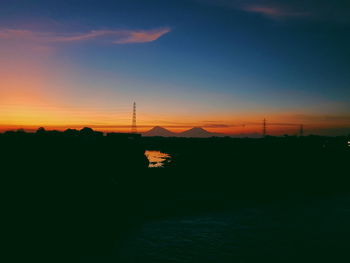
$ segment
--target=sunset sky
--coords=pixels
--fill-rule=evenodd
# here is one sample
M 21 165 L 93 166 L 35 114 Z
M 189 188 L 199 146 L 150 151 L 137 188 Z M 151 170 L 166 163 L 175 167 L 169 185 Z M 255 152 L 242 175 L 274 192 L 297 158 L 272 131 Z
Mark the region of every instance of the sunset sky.
M 195 126 L 200 126 L 210 131 L 230 134 L 249 133 L 260 133 L 262 119 L 267 118 L 269 134 L 296 134 L 300 124 L 304 124 L 306 133 L 337 135 L 350 134 L 350 1 L 301 0 L 289 1 L 271 0 L 34 0 L 0 0 L 0 130 L 23 128 L 31 130 L 41 126 L 51 129 L 80 128 L 86 126 L 103 131 L 130 131 L 133 101 L 137 102 L 137 122 L 139 131 L 145 131 L 156 125 L 162 126 L 174 131 L 182 131 Z

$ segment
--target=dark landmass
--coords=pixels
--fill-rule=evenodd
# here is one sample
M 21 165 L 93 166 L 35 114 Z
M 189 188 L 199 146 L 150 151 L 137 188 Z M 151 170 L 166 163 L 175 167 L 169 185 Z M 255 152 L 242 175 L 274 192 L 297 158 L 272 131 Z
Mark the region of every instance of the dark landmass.
M 80 130 L 68 130 L 64 132 L 39 130 L 34 134 L 26 133 L 22 131 L 0 134 L 2 175 L 6 182 L 6 204 L 5 213 L 8 218 L 7 228 L 10 234 L 7 243 L 25 255 L 51 255 L 76 257 L 109 253 L 113 250 L 113 245 L 133 226 L 153 218 L 194 213 L 205 210 L 219 210 L 234 206 L 244 206 L 249 203 L 288 202 L 312 196 L 323 196 L 349 192 L 348 166 L 350 154 L 350 148 L 347 143 L 350 137 L 328 137 L 314 136 L 300 137 L 290 136 L 255 139 L 213 138 L 182 138 L 144 137 L 134 134 L 109 134 L 105 136 L 88 128 Z M 144 155 L 145 150 L 159 150 L 171 154 L 172 160 L 163 168 L 148 169 L 148 162 Z
M 153 137 L 157 136 L 166 137 L 176 137 L 177 134 L 165 128 L 159 126 L 155 126 L 150 130 L 141 134 L 144 136 Z
M 350 137 L 326 137 L 316 136 L 298 137 L 294 136 L 274 137 L 269 137 L 259 139 L 245 138 L 209 138 L 205 139 L 197 138 L 143 138 L 143 143 L 147 149 L 156 149 L 168 153 L 173 157 L 171 162 L 166 164 L 166 169 L 156 169 L 152 178 L 156 178 L 154 182 L 148 181 L 156 190 L 152 191 L 156 198 L 161 195 L 163 200 L 168 195 L 170 199 L 174 196 L 178 197 L 182 195 L 184 206 L 190 205 L 189 211 L 201 205 L 192 206 L 187 199 L 195 199 L 199 196 L 204 196 L 215 201 L 211 204 L 214 208 L 238 200 L 245 202 L 274 201 L 284 200 L 291 197 L 296 198 L 311 195 L 320 195 L 345 192 L 349 191 L 349 177 L 347 171 L 348 162 L 350 155 L 350 147 L 346 144 Z M 201 204 L 207 208 L 211 203 L 206 201 Z
M 142 135 L 148 137 L 181 137 L 196 138 L 200 138 L 221 137 L 227 137 L 227 135 L 219 133 L 213 133 L 206 130 L 200 127 L 194 127 L 188 130 L 178 133 L 172 132 L 165 128 L 158 126 L 152 128 L 152 129 L 148 131 L 143 133 Z
M 136 219 L 135 213 L 139 211 L 138 204 L 138 178 L 143 177 L 148 165 L 148 161 L 144 154 L 144 150 L 139 141 L 140 137 L 133 134 L 109 134 L 105 136 L 88 128 L 79 131 L 70 129 L 64 132 L 39 130 L 36 134 L 26 133 L 22 131 L 0 134 L 2 178 L 5 179 L 5 198 L 7 206 L 4 213 L 6 221 L 6 229 L 9 233 L 7 242 L 14 251 L 10 255 L 15 256 L 42 258 L 49 258 L 48 263 L 55 259 L 66 258 L 69 254 L 73 259 L 80 255 L 104 253 L 111 250 L 115 241 Z
M 222 137 L 226 136 L 224 134 L 208 132 L 208 131 L 200 127 L 195 127 L 183 132 L 182 132 L 177 135 L 180 137 L 197 138 L 203 138 L 218 137 Z

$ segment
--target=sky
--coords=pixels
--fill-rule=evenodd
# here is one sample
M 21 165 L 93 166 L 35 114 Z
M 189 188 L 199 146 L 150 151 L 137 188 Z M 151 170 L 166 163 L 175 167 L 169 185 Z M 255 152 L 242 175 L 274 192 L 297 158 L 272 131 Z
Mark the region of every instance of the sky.
M 173 131 L 183 131 L 196 125 L 211 131 L 232 134 L 246 134 L 261 133 L 263 118 L 267 120 L 268 133 L 273 135 L 297 133 L 302 123 L 306 133 L 333 135 L 350 134 L 350 15 L 350 1 L 296 0 L 122 0 L 0 0 L 0 130 L 23 128 L 30 130 L 42 126 L 51 129 L 80 128 L 86 126 L 103 131 L 130 131 L 133 101 L 137 102 L 137 122 L 139 131 L 145 131 L 156 125 L 165 127 Z

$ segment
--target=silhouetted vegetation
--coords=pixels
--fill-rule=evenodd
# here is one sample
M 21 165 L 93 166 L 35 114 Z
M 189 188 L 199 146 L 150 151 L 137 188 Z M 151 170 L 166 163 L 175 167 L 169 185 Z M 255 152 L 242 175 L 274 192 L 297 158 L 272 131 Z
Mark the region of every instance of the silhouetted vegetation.
M 182 213 L 191 213 L 205 209 L 222 209 L 234 205 L 242 205 L 248 202 L 283 202 L 289 198 L 298 199 L 304 196 L 323 195 L 348 191 L 348 161 L 350 156 L 349 137 L 328 137 L 312 136 L 300 137 L 290 136 L 256 139 L 212 138 L 202 139 L 150 137 L 144 138 L 136 134 L 124 134 L 112 133 L 104 135 L 89 128 L 79 130 L 69 129 L 63 132 L 55 131 L 47 131 L 43 128 L 39 128 L 36 133 L 27 133 L 22 130 L 0 134 L 0 141 L 2 149 L 1 163 L 4 170 L 3 177 L 9 180 L 11 186 L 7 198 L 10 208 L 12 235 L 15 239 L 25 239 L 30 244 L 37 244 L 27 248 L 33 253 L 37 253 L 39 248 L 52 254 L 58 253 L 62 255 L 69 253 L 76 255 L 83 253 L 105 253 L 124 232 L 129 226 L 150 218 Z M 148 162 L 144 154 L 145 149 L 164 151 L 172 156 L 171 162 L 161 169 L 147 169 Z
M 27 243 L 21 249 L 21 254 L 48 255 L 56 257 L 73 254 L 78 255 L 84 251 L 88 253 L 99 253 L 111 247 L 118 236 L 135 219 L 134 215 L 139 209 L 135 200 L 137 189 L 135 183 L 144 173 L 148 166 L 148 160 L 144 155 L 144 151 L 138 139 L 125 137 L 119 139 L 115 136 L 106 136 L 89 128 L 85 128 L 79 131 L 70 129 L 63 132 L 48 131 L 40 127 L 36 133 L 26 133 L 22 131 L 10 131 L 0 135 L 2 177 L 8 179 L 6 201 L 9 205 L 9 211 L 4 214 L 10 217 L 10 235 L 15 243 Z
M 150 178 L 157 178 L 152 181 L 148 181 L 151 186 L 155 188 L 152 192 L 156 201 L 160 195 L 163 200 L 167 197 L 171 198 L 182 196 L 182 200 L 187 200 L 181 204 L 181 209 L 189 205 L 188 211 L 192 211 L 203 206 L 207 208 L 210 204 L 214 208 L 229 203 L 247 201 L 255 202 L 266 201 L 275 201 L 311 195 L 322 195 L 349 191 L 349 179 L 347 169 L 350 153 L 350 149 L 347 145 L 348 137 L 326 137 L 316 136 L 298 137 L 294 136 L 274 137 L 269 136 L 261 139 L 211 138 L 206 139 L 194 138 L 165 138 L 159 137 L 143 138 L 146 149 L 156 149 L 168 153 L 172 156 L 172 161 L 168 163 L 166 169 L 157 169 Z M 198 196 L 203 196 L 203 202 L 198 204 Z M 195 200 L 195 204 L 191 204 L 190 199 Z M 174 211 L 172 207 L 169 212 Z

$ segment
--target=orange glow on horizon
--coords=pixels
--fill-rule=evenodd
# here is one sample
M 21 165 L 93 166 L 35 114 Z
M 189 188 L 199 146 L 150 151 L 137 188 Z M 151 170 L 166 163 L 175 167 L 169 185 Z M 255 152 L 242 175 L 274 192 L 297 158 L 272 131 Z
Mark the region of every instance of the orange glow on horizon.
M 15 122 L 4 124 L 0 122 L 0 131 L 3 132 L 9 130 L 23 129 L 30 132 L 36 131 L 39 127 L 43 127 L 48 130 L 54 130 L 63 131 L 69 128 L 81 130 L 84 127 L 90 127 L 97 131 L 108 132 L 131 132 L 131 124 L 127 123 L 113 124 L 93 124 L 93 122 L 75 123 L 74 122 L 63 124 L 56 120 L 57 122 L 52 121 L 49 123 L 41 122 L 35 123 L 34 121 L 36 117 L 32 115 L 26 115 L 25 117 L 26 121 L 20 122 Z M 156 126 L 160 126 L 176 133 L 182 132 L 193 127 L 202 127 L 210 132 L 219 133 L 230 135 L 257 135 L 262 133 L 262 123 L 257 122 L 240 125 L 228 125 L 228 127 L 212 128 L 214 127 L 207 127 L 201 123 L 194 123 L 186 125 L 170 125 L 152 124 L 152 122 L 144 123 L 138 125 L 138 132 L 145 132 Z M 293 135 L 297 135 L 300 127 L 298 124 L 284 125 L 276 123 L 272 123 L 267 125 L 267 134 L 272 135 L 282 135 L 286 134 Z M 305 134 L 318 134 L 317 131 L 327 130 L 333 128 L 345 128 L 349 126 L 339 124 L 336 126 L 324 123 L 322 124 L 313 124 L 304 125 Z
M 12 52 L 0 62 L 0 131 L 23 129 L 34 132 L 38 127 L 44 127 L 48 130 L 64 130 L 68 128 L 80 129 L 87 126 L 99 131 L 110 132 L 131 132 L 131 122 L 133 93 L 127 93 L 128 86 L 124 84 L 117 90 L 100 88 L 90 89 L 84 78 L 76 73 L 66 73 L 75 70 L 60 71 L 61 67 L 66 69 L 66 65 L 58 65 L 39 52 L 31 56 L 15 56 Z M 138 109 L 137 116 L 138 132 L 145 132 L 155 126 L 161 126 L 175 132 L 181 132 L 194 127 L 201 127 L 211 132 L 236 135 L 245 134 L 262 134 L 262 120 L 266 117 L 268 126 L 267 131 L 269 135 L 297 134 L 300 123 L 304 125 L 306 132 L 336 128 L 350 128 L 350 118 L 346 116 L 320 116 L 310 113 L 309 115 L 298 112 L 280 112 L 276 111 L 240 109 L 238 113 L 233 109 L 220 112 L 215 108 L 200 104 L 194 106 L 187 102 L 181 108 L 181 98 L 173 101 L 165 100 L 164 104 L 157 105 L 153 103 L 154 97 L 150 101 L 144 101 Z M 161 97 L 156 97 L 161 102 Z

